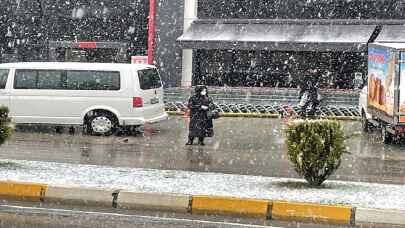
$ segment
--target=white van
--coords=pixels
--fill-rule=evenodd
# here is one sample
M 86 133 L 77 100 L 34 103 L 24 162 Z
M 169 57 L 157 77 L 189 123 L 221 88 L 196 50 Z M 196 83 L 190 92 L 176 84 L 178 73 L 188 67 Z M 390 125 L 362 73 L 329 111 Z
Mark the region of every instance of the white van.
M 152 65 L 134 64 L 91 63 L 45 62 L 26 62 L 22 63 L 14 63 L 0 64 L 0 104 L 9 107 L 11 116 L 16 124 L 28 124 L 83 125 L 86 132 L 90 134 L 103 135 L 110 135 L 121 126 L 138 126 L 148 123 L 153 123 L 166 120 L 168 117 L 164 109 L 162 83 L 156 68 Z

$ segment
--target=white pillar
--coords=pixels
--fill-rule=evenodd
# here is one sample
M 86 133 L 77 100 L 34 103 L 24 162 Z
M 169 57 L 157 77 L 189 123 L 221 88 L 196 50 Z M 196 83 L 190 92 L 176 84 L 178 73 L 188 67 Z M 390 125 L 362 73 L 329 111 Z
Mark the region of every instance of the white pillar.
M 193 50 L 191 49 L 184 49 L 182 55 L 182 75 L 181 86 L 184 87 L 190 87 L 192 84 L 193 61 L 192 56 L 193 58 Z M 186 32 L 189 28 L 192 22 L 196 19 L 197 19 L 198 0 L 184 0 L 184 27 L 183 32 Z
M 182 75 L 181 86 L 184 87 L 189 87 L 192 85 L 192 81 L 193 63 L 193 50 L 191 49 L 183 49 L 182 54 Z

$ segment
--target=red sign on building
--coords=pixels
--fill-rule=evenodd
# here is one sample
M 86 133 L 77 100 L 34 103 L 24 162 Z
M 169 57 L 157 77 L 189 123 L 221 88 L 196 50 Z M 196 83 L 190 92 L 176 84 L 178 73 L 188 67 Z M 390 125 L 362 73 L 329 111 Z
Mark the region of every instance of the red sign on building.
M 131 56 L 131 63 L 134 64 L 148 64 L 148 56 Z

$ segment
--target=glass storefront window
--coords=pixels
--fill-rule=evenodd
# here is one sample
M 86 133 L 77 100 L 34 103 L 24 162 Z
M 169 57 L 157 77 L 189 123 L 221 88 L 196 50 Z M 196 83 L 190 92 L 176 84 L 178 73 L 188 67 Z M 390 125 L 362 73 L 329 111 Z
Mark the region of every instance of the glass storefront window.
M 349 89 L 353 89 L 355 72 L 364 72 L 367 70 L 366 66 L 364 53 L 324 52 L 285 52 L 234 50 L 198 50 L 196 55 L 194 77 L 194 84 L 205 84 L 211 86 L 254 87 L 297 88 L 302 81 L 308 80 L 303 73 L 308 69 L 317 69 L 319 73 L 319 78 L 310 80 L 316 80 L 321 88 Z

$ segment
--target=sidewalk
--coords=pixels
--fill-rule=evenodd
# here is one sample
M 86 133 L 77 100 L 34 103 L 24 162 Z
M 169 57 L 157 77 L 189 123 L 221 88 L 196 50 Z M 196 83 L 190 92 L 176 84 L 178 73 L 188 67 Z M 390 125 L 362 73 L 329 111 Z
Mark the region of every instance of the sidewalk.
M 181 211 L 195 213 L 231 214 L 260 217 L 273 219 L 328 222 L 333 224 L 384 223 L 405 225 L 405 186 L 354 182 L 328 181 L 320 188 L 309 188 L 304 180 L 294 179 L 212 173 L 205 173 L 128 168 L 116 168 L 100 166 L 27 161 L 3 160 L 0 165 L 0 194 L 7 198 L 22 198 L 31 200 L 54 201 L 72 203 L 101 204 L 105 206 L 145 208 Z M 14 182 L 30 182 L 39 184 L 27 184 Z

